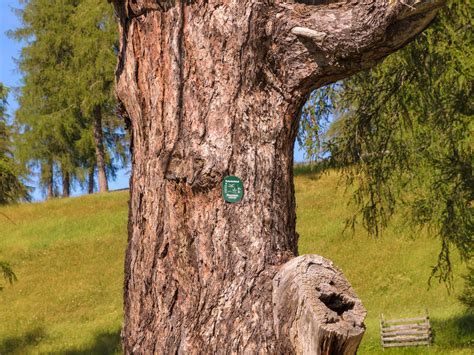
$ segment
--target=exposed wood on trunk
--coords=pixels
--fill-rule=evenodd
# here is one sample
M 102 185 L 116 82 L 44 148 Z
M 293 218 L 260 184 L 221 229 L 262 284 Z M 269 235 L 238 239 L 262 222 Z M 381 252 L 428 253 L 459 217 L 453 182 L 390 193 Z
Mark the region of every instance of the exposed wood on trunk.
M 122 335 L 125 353 L 257 353 L 278 354 L 290 349 L 287 341 L 277 340 L 273 319 L 272 280 L 282 266 L 297 255 L 297 235 L 295 231 L 295 207 L 292 170 L 293 166 L 293 146 L 298 124 L 296 117 L 311 90 L 368 67 L 403 45 L 429 24 L 440 3 L 432 1 L 413 17 L 409 11 L 419 11 L 417 1 L 405 0 L 409 7 L 396 0 L 323 1 L 326 5 L 310 5 L 295 1 L 198 1 L 115 0 L 114 4 L 120 19 L 121 43 L 117 73 L 116 91 L 130 118 L 133 151 L 129 221 L 129 241 L 125 264 L 125 321 Z M 228 175 L 237 175 L 244 183 L 244 198 L 239 204 L 227 204 L 221 197 L 221 180 Z M 324 35 L 309 38 L 293 34 L 294 27 L 304 27 Z
M 293 259 L 284 265 L 274 279 L 273 286 L 274 323 L 281 349 L 286 353 L 291 353 L 311 355 L 328 354 L 355 354 L 365 330 L 363 322 L 366 312 L 351 286 L 340 271 L 329 261 L 317 255 L 306 255 Z
M 94 110 L 94 120 L 93 125 L 95 145 L 97 167 L 98 173 L 98 180 L 99 192 L 108 192 L 108 184 L 106 172 L 105 152 L 104 143 L 103 131 L 102 124 L 102 111 L 100 106 L 96 106 Z
M 90 194 L 94 193 L 94 181 L 95 165 L 94 165 L 89 168 L 88 181 L 88 194 Z

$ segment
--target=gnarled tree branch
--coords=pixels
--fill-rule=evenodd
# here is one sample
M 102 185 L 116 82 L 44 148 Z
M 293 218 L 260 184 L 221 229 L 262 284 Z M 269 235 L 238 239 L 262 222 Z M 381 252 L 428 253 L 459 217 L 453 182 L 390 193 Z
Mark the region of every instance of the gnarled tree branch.
M 440 0 L 363 0 L 359 1 L 280 1 L 275 6 L 273 16 L 268 19 L 271 24 L 274 45 L 269 55 L 274 65 L 272 69 L 287 91 L 295 93 L 300 92 L 304 95 L 313 89 L 345 77 L 355 72 L 372 66 L 379 60 L 406 44 L 426 27 L 431 22 L 444 1 Z

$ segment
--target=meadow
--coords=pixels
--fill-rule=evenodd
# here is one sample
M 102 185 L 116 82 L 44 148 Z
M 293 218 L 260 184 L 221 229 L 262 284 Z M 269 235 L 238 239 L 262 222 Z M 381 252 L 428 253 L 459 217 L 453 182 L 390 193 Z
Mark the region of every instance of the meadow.
M 123 262 L 126 239 L 128 192 L 123 191 L 36 203 L 0 207 L 0 259 L 10 262 L 19 280 L 11 286 L 3 284 L 4 288 L 0 293 L 0 353 L 107 354 L 120 353 L 120 330 L 122 322 L 122 300 Z M 474 318 L 457 299 L 462 290 L 463 281 L 460 275 L 466 271 L 454 254 L 454 291 L 448 294 L 445 286 L 434 281 L 428 288 L 428 279 L 439 252 L 439 242 L 425 232 L 414 233 L 406 224 L 407 216 L 399 215 L 382 237 L 374 239 L 357 227 L 354 233 L 344 230 L 345 220 L 351 215 L 352 207 L 347 205 L 348 196 L 340 182 L 339 175 L 334 172 L 320 174 L 303 169 L 297 173 L 295 179 L 300 254 L 316 253 L 331 259 L 345 274 L 368 310 L 366 322 L 367 329 L 358 354 L 378 354 L 382 352 L 379 337 L 379 314 L 384 313 L 386 319 L 422 315 L 428 309 L 435 336 L 433 347 L 385 350 L 384 354 L 472 354 L 474 347 Z

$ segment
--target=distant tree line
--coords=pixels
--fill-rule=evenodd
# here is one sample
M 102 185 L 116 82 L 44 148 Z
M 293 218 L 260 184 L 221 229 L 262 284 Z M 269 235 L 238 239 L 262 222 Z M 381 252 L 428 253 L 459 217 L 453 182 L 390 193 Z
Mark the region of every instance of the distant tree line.
M 24 173 L 24 169 L 18 163 L 14 158 L 11 137 L 11 127 L 8 121 L 8 117 L 6 113 L 7 100 L 8 90 L 4 85 L 0 83 L 0 205 L 17 200 L 22 198 L 26 199 L 28 196 L 28 190 L 22 182 L 22 178 Z
M 114 177 L 118 167 L 127 163 L 127 141 L 122 119 L 118 113 L 113 87 L 118 42 L 116 24 L 111 4 L 101 0 L 26 0 L 21 8 L 16 11 L 22 22 L 21 27 L 8 32 L 11 37 L 24 43 L 18 62 L 18 67 L 23 76 L 22 84 L 16 93 L 19 107 L 9 124 L 2 118 L 8 131 L 4 136 L 8 136 L 9 148 L 13 152 L 18 169 L 11 172 L 18 177 L 15 195 L 10 192 L 8 199 L 13 200 L 26 197 L 28 177 L 33 172 L 39 172 L 41 186 L 49 199 L 58 196 L 69 197 L 73 185 L 79 186 L 91 193 L 97 190 L 103 192 L 108 191 L 108 180 Z M 12 160 L 13 155 L 8 153 Z
M 470 272 L 463 301 L 474 308 L 474 285 L 473 268 L 474 224 L 473 217 L 474 197 L 473 160 L 474 137 L 473 102 L 474 56 L 472 23 L 473 3 L 451 0 L 429 29 L 402 50 L 391 55 L 379 66 L 338 83 L 314 92 L 302 111 L 299 142 L 305 149 L 309 159 L 323 161 L 325 166 L 341 168 L 348 185 L 355 185 L 355 191 L 351 198 L 358 211 L 348 222 L 353 228 L 360 220 L 371 235 L 378 235 L 387 226 L 395 212 L 404 213 L 406 220 L 418 231 L 424 229 L 440 241 L 440 252 L 431 274 L 450 286 L 452 277 L 452 253 L 455 248 L 464 262 L 468 263 Z
M 0 82 L 0 205 L 20 199 L 21 198 L 28 198 L 28 193 L 26 188 L 21 181 L 22 171 L 20 166 L 14 159 L 11 149 L 10 132 L 6 112 L 7 97 L 8 91 Z M 0 278 L 2 278 L 9 283 L 11 283 L 16 280 L 16 276 L 11 268 L 9 263 L 3 260 L 0 260 Z M 3 290 L 3 284 L 0 284 L 0 290 Z M 0 216 L 2 217 L 9 218 L 6 216 Z

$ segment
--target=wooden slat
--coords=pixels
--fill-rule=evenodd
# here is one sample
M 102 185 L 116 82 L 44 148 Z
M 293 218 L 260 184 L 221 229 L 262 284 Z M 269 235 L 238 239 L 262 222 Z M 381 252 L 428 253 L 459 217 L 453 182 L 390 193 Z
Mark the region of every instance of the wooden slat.
M 411 328 L 419 328 L 428 327 L 431 325 L 428 323 L 423 323 L 419 324 L 411 324 L 397 325 L 387 326 L 383 326 L 382 329 L 392 329 Z
M 406 346 L 410 344 L 416 345 L 421 342 L 425 342 L 426 343 L 431 344 L 431 339 L 418 339 L 420 340 L 408 341 L 409 340 L 405 341 L 391 342 L 382 341 L 382 345 L 384 346 L 386 345 L 405 344 L 407 344 L 403 346 Z
M 427 333 L 423 334 L 416 334 L 400 335 L 390 336 L 382 335 L 382 339 L 395 340 L 402 338 L 421 338 L 425 339 L 431 337 L 431 334 Z
M 401 342 L 418 341 L 422 341 L 429 340 L 429 336 L 396 336 L 398 337 L 393 337 L 389 338 L 383 337 L 383 341 L 386 342 Z
M 383 344 L 384 349 L 385 348 L 396 347 L 404 347 L 413 346 L 426 345 L 430 345 L 430 342 L 426 341 L 421 341 L 419 342 L 400 343 L 390 344 Z
M 431 334 L 429 333 L 426 333 L 422 334 L 398 334 L 394 336 L 391 336 L 381 335 L 381 338 L 384 340 L 395 340 L 401 337 L 416 337 L 425 339 L 431 337 Z
M 394 331 L 404 329 L 425 329 L 429 328 L 429 324 L 421 324 L 419 325 L 398 325 L 386 327 L 384 327 L 381 329 L 388 331 Z
M 432 332 L 428 329 L 424 330 L 415 330 L 410 329 L 406 330 L 402 330 L 394 331 L 389 332 L 381 331 L 381 335 L 384 336 L 388 336 L 407 335 L 428 335 Z
M 405 328 L 391 329 L 381 329 L 381 333 L 388 334 L 393 333 L 406 331 L 411 332 L 411 331 L 416 332 L 426 332 L 431 330 L 430 327 L 420 328 L 422 327 L 417 328 L 409 327 Z
M 428 319 L 428 317 L 424 316 L 426 317 L 403 318 L 402 319 L 388 320 L 387 320 L 383 322 L 387 324 L 394 323 L 401 323 L 408 322 L 423 321 L 427 321 Z

